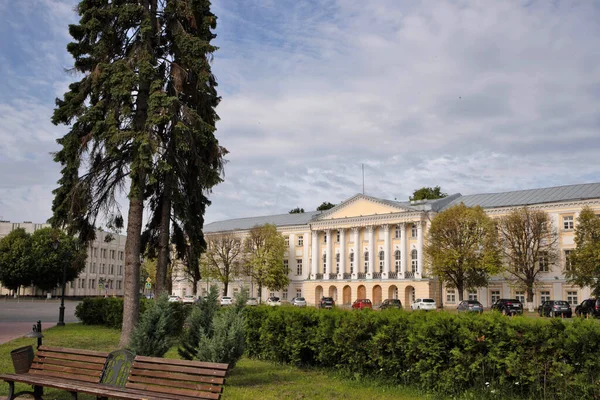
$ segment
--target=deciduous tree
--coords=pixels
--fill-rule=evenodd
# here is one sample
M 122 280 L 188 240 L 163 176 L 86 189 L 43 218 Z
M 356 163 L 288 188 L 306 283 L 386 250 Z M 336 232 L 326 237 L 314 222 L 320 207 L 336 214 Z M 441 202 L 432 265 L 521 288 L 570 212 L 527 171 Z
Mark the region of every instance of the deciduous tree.
M 448 196 L 448 194 L 442 192 L 440 186 L 436 186 L 434 187 L 425 187 L 418 189 L 414 191 L 412 196 L 409 197 L 409 200 L 412 201 L 428 199 L 438 199 L 443 198 Z
M 317 206 L 317 211 L 325 211 L 330 209 L 336 206 L 333 204 L 329 202 L 323 202 L 318 208 Z
M 0 282 L 7 288 L 17 292 L 21 286 L 26 286 L 31 285 L 34 277 L 34 271 L 32 266 L 31 247 L 31 235 L 26 232 L 23 228 L 13 229 L 6 237 L 0 239 Z
M 296 214 L 303 213 L 305 212 L 303 208 L 296 207 L 298 208 L 295 208 L 289 211 L 289 214 Z
M 471 289 L 487 285 L 489 277 L 499 271 L 501 266 L 497 239 L 496 228 L 494 222 L 481 207 L 470 208 L 461 203 L 438 214 L 433 218 L 428 234 L 428 239 L 424 249 L 427 258 L 431 265 L 433 275 L 435 275 L 449 287 L 457 288 L 459 300 L 463 300 L 464 289 Z
M 207 250 L 201 257 L 201 264 L 206 268 L 204 269 L 209 277 L 216 279 L 223 284 L 223 295 L 226 296 L 228 292 L 228 288 L 230 281 L 240 273 L 240 265 L 242 264 L 243 244 L 240 238 L 230 234 L 218 234 L 207 237 Z
M 575 229 L 575 241 L 576 247 L 569 256 L 570 267 L 566 272 L 567 278 L 573 283 L 582 287 L 590 287 L 595 296 L 600 296 L 600 218 L 589 206 L 585 206 L 580 212 Z

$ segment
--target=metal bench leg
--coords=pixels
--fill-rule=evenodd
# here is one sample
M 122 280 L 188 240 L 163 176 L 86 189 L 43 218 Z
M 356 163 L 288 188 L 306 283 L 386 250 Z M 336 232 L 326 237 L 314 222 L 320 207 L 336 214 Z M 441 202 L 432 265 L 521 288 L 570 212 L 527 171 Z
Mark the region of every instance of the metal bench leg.
M 69 392 L 71 395 L 72 400 L 77 400 L 77 392 Z
M 14 382 L 10 381 L 6 382 L 9 384 L 9 391 L 8 395 L 7 400 L 14 400 L 16 397 L 14 392 L 15 386 L 14 387 Z
M 34 399 L 38 400 L 42 400 L 43 398 L 43 387 L 39 386 L 34 386 L 34 391 L 33 396 L 34 394 Z

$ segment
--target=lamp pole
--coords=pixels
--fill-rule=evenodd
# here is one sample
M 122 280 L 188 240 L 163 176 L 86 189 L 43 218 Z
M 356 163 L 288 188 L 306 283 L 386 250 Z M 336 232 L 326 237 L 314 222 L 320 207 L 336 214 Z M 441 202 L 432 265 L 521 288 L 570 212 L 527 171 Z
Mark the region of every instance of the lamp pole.
M 65 309 L 64 302 L 65 298 L 66 280 L 66 264 L 64 261 L 62 266 L 63 268 L 62 291 L 61 300 L 61 304 L 59 308 L 59 320 L 57 324 L 57 326 L 63 326 L 65 325 L 64 318 L 64 313 Z M 59 248 L 60 242 L 58 239 L 52 244 L 53 249 L 56 250 Z

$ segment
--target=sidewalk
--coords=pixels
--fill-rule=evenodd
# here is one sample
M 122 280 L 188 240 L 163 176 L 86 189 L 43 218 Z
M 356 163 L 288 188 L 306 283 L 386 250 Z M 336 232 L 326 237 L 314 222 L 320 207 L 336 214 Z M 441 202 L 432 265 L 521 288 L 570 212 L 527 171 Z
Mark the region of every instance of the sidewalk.
M 17 338 L 23 337 L 28 333 L 32 331 L 32 327 L 34 324 L 30 322 L 0 322 L 0 344 L 2 344 Z M 56 322 L 42 322 L 42 329 L 45 330 L 56 325 Z

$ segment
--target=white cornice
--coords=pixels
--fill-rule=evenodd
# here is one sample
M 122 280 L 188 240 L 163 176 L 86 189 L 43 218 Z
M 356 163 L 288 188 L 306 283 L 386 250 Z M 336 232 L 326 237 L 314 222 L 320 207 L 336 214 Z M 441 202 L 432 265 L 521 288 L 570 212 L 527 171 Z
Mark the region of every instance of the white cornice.
M 309 223 L 311 230 L 320 230 L 340 228 L 365 227 L 369 226 L 387 224 L 411 223 L 426 219 L 427 215 L 427 212 L 421 211 L 415 212 L 405 212 L 384 214 L 380 214 L 357 217 L 332 219 L 319 221 L 314 221 Z
M 576 208 L 581 208 L 587 205 L 600 205 L 600 199 L 594 199 L 590 200 L 580 200 L 564 202 L 548 203 L 544 203 L 529 205 L 525 205 L 505 207 L 484 208 L 485 212 L 489 214 L 502 214 L 527 207 L 528 209 L 541 210 L 550 210 L 560 208 L 567 208 L 571 207 Z
M 318 215 L 313 222 L 320 222 L 326 217 L 335 213 L 356 202 L 360 200 L 366 200 L 376 204 L 382 205 L 398 209 L 403 212 L 412 211 L 406 208 L 394 205 L 380 199 L 362 194 L 357 194 L 349 199 L 334 207 Z

